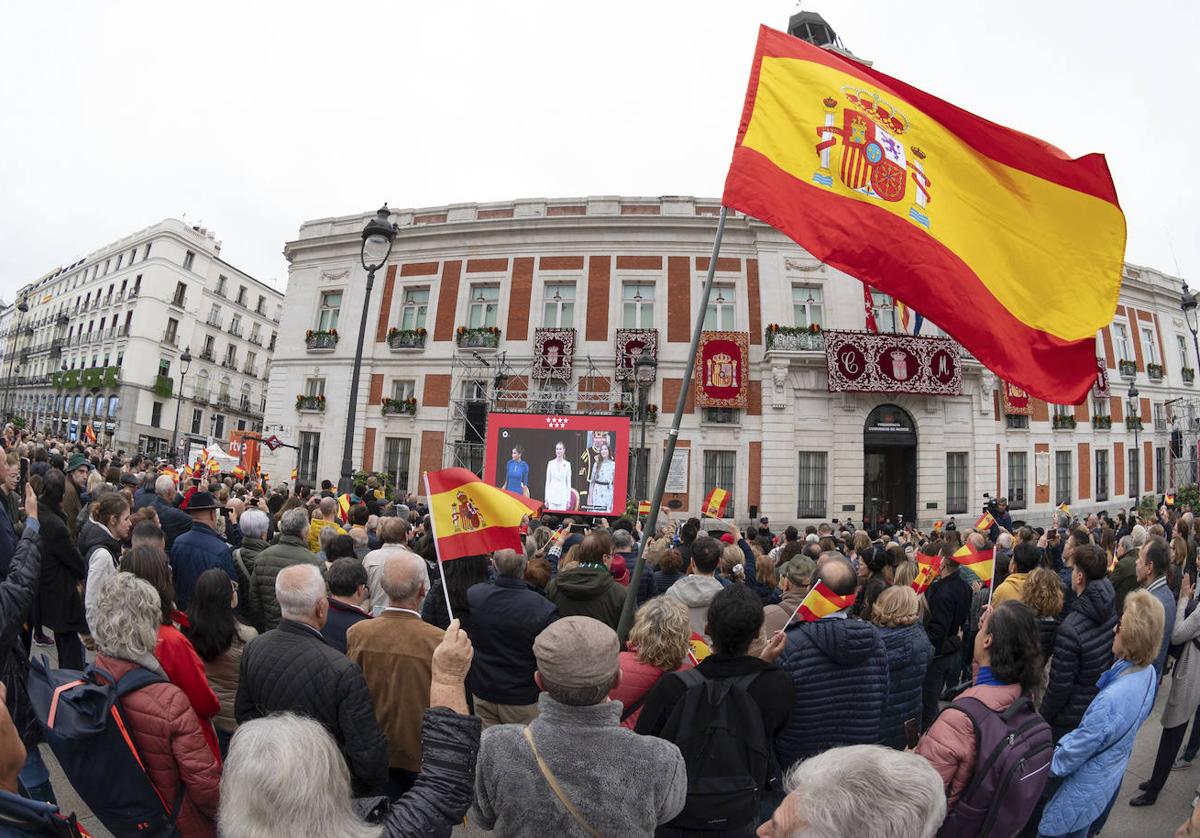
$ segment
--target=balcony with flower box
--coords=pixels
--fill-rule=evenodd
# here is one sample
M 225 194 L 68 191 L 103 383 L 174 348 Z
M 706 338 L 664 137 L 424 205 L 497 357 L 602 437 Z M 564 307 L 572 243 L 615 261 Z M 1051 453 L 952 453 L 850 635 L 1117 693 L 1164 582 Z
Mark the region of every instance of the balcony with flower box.
M 1135 361 L 1129 360 L 1118 360 L 1118 366 L 1120 377 L 1132 379 L 1136 377 L 1136 365 Z
M 336 329 L 331 329 L 327 330 L 307 330 L 305 340 L 307 349 L 311 352 L 331 352 L 335 349 L 339 339 L 338 333 Z
M 152 390 L 155 395 L 164 399 L 169 399 L 173 393 L 173 388 L 174 380 L 169 376 L 157 375 Z
M 427 333 L 426 328 L 404 329 L 393 327 L 387 331 L 387 343 L 392 351 L 406 351 L 421 350 L 425 348 Z
M 1075 429 L 1077 425 L 1076 419 L 1073 415 L 1065 414 L 1055 414 L 1052 418 L 1052 429 L 1059 430 Z
M 456 331 L 456 342 L 458 347 L 462 349 L 470 349 L 478 351 L 495 351 L 498 347 L 501 335 L 501 331 L 497 326 L 475 327 L 459 326 Z
M 1151 363 L 1146 366 L 1147 374 L 1151 381 L 1160 382 L 1163 380 L 1165 371 L 1163 365 L 1159 364 Z
M 1195 377 L 1195 369 L 1188 367 L 1181 368 L 1181 374 L 1183 383 L 1189 385 L 1193 384 Z
M 296 396 L 296 400 L 295 407 L 298 412 L 325 412 L 326 398 L 324 395 L 307 395 L 301 394 Z
M 1093 416 L 1092 419 L 1093 428 L 1097 430 L 1110 430 L 1112 426 L 1112 416 Z
M 824 352 L 825 342 L 821 326 L 815 323 L 804 327 L 790 327 L 772 323 L 766 327 L 764 338 L 766 351 L 797 352 Z
M 404 399 L 396 399 L 384 397 L 381 402 L 381 411 L 384 416 L 404 415 L 415 416 L 417 408 L 417 399 L 411 396 Z
M 1128 416 L 1125 421 L 1127 430 L 1143 430 L 1143 424 L 1139 416 Z

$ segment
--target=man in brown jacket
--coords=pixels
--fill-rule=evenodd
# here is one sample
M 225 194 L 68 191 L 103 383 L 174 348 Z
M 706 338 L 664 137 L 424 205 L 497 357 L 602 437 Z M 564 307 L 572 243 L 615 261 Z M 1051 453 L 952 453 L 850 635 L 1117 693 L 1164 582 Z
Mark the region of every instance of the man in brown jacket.
M 402 552 L 388 556 L 382 568 L 382 585 L 389 603 L 377 618 L 356 623 L 347 632 L 347 656 L 363 670 L 376 716 L 388 740 L 389 770 L 388 795 L 395 798 L 409 790 L 420 770 L 421 758 L 420 736 L 424 711 L 430 706 L 430 689 L 433 653 L 441 641 L 444 632 L 420 619 L 421 606 L 429 588 L 428 572 L 424 560 L 413 554 Z

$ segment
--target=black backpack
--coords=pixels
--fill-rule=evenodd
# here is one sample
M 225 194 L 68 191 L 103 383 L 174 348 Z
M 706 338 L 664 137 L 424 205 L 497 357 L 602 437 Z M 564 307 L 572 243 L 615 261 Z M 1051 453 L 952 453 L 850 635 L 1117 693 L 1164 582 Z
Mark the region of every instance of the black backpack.
M 184 786 L 180 786 L 173 802 L 163 798 L 150 780 L 124 720 L 120 698 L 150 684 L 167 681 L 163 676 L 138 666 L 118 680 L 102 669 L 90 665 L 84 672 L 50 669 L 46 657 L 32 661 L 28 681 L 28 691 L 43 735 L 74 789 L 95 815 L 114 835 L 144 838 L 165 838 L 178 834 L 174 823 L 184 796 Z
M 938 833 L 939 838 L 1007 838 L 1018 834 L 1025 826 L 1037 806 L 1049 777 L 1054 745 L 1049 725 L 1036 711 L 1029 696 L 1019 696 L 1003 713 L 997 713 L 974 697 L 960 697 L 941 712 L 960 711 L 971 719 L 976 742 L 976 761 L 973 775 L 945 819 Z
M 710 831 L 731 830 L 755 823 L 760 798 L 770 778 L 770 753 L 760 708 L 747 691 L 758 672 L 734 678 L 708 679 L 695 668 L 671 674 L 684 682 L 685 692 L 668 717 L 659 737 L 674 742 L 679 748 L 685 761 L 688 778 L 687 800 L 684 810 L 664 827 L 668 830 Z

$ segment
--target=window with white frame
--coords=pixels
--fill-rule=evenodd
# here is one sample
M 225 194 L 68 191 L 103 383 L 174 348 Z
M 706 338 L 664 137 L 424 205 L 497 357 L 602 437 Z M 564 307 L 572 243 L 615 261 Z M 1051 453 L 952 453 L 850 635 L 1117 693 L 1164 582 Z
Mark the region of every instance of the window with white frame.
M 1166 408 L 1164 403 L 1160 402 L 1156 402 L 1152 404 L 1152 412 L 1155 431 L 1165 431 L 1167 427 Z
M 404 401 L 415 395 L 415 381 L 411 379 L 395 379 L 392 385 L 392 398 L 397 401 Z
M 337 328 L 343 300 L 343 291 L 323 291 L 320 296 L 317 323 L 317 331 L 329 331 Z
M 1158 349 L 1157 341 L 1152 327 L 1143 326 L 1141 329 L 1141 334 L 1143 354 L 1146 363 L 1161 364 L 1161 358 Z
M 543 288 L 543 314 L 542 325 L 546 328 L 572 328 L 576 291 L 576 285 L 572 282 L 551 282 L 545 284 Z
M 404 495 L 409 490 L 410 462 L 412 439 L 404 437 L 391 437 L 385 439 L 384 456 L 384 470 L 395 493 Z
M 1009 510 L 1024 510 L 1026 505 L 1028 453 L 1024 451 L 1008 452 L 1007 475 Z
M 1098 501 L 1107 501 L 1108 497 L 1109 480 L 1108 453 L 1107 448 L 1097 448 L 1095 452 L 1095 477 L 1096 481 L 1095 492 L 1095 499 Z
M 405 287 L 402 301 L 400 329 L 413 330 L 426 327 L 426 323 L 430 290 L 426 285 L 422 287 Z
M 316 432 L 308 432 L 302 431 L 299 435 L 300 448 L 297 472 L 297 478 L 311 482 L 316 482 L 319 456 L 320 434 Z
M 1195 369 L 1192 365 L 1188 350 L 1187 342 L 1185 337 L 1181 335 L 1177 335 L 1177 346 L 1180 364 L 1180 369 Z
M 1055 451 L 1055 504 L 1069 503 L 1072 499 L 1072 451 Z
M 499 285 L 470 285 L 470 300 L 468 312 L 468 328 L 474 328 L 491 327 L 497 325 L 499 302 Z
M 325 377 L 310 377 L 305 379 L 305 395 L 310 397 L 321 396 L 325 394 Z
M 728 502 L 725 510 L 724 517 L 732 519 L 735 515 L 734 503 L 736 472 L 736 452 L 729 450 L 708 450 L 704 452 L 702 497 L 706 497 L 713 488 L 720 488 L 728 491 Z
M 823 289 L 819 287 L 807 286 L 792 286 L 793 325 L 799 328 L 806 328 L 814 324 L 820 325 L 824 323 L 823 312 Z
M 946 457 L 946 486 L 947 493 L 946 514 L 965 514 L 968 507 L 968 454 L 964 452 L 947 452 Z
M 1127 477 L 1128 489 L 1128 496 L 1131 498 L 1137 498 L 1140 492 L 1139 465 L 1140 461 L 1138 448 L 1135 446 L 1128 447 L 1128 473 Z
M 1110 401 L 1106 396 L 1092 399 L 1092 415 L 1097 418 L 1110 418 Z
M 733 285 L 713 285 L 705 315 L 704 326 L 705 330 L 726 331 L 735 330 L 736 316 L 734 289 Z
M 896 333 L 896 309 L 894 300 L 890 295 L 876 291 L 871 291 L 872 305 L 876 323 L 880 333 Z
M 1129 334 L 1127 326 L 1123 323 L 1114 321 L 1112 325 L 1113 342 L 1118 361 L 1129 361 L 1133 359 L 1133 353 L 1129 338 Z
M 1158 494 L 1163 494 L 1165 489 L 1166 479 L 1166 468 L 1167 464 L 1165 447 L 1155 447 L 1155 492 Z
M 826 514 L 827 452 L 821 451 L 800 451 L 798 455 L 798 501 L 797 518 L 824 518 Z
M 655 283 L 646 281 L 627 281 L 622 283 L 622 327 L 627 329 L 638 328 L 646 329 L 654 327 Z
M 1054 416 L 1059 418 L 1066 417 L 1074 416 L 1074 406 L 1057 404 L 1053 404 L 1052 407 Z

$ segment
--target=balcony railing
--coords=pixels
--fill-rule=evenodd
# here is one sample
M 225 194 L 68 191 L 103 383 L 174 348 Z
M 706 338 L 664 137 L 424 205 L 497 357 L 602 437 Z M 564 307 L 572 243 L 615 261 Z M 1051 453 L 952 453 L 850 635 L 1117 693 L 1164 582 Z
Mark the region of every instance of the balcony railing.
M 177 308 L 184 308 L 186 303 L 186 296 L 176 296 L 171 301 L 170 305 Z
M 296 410 L 300 412 L 324 412 L 325 408 L 326 398 L 324 395 L 297 395 L 296 400 Z
M 237 365 L 236 358 L 226 358 L 221 362 L 221 366 L 228 369 L 236 371 Z
M 170 332 L 165 332 L 161 342 L 177 347 L 178 343 L 178 338 L 176 333 Z
M 410 329 L 400 329 L 394 327 L 388 330 L 387 339 L 389 347 L 394 350 L 411 350 L 424 348 L 428 331 L 424 328 Z
M 223 325 L 219 319 L 213 318 L 211 317 L 206 320 L 206 324 L 215 328 L 222 329 Z
M 1143 430 L 1143 424 L 1140 417 L 1130 416 L 1125 419 L 1127 430 Z
M 117 333 L 117 337 L 128 337 L 129 333 L 129 326 L 123 325 L 118 328 Z
M 243 335 L 243 331 L 240 326 L 236 327 L 231 326 L 228 331 L 233 336 L 241 338 Z
M 155 395 L 165 399 L 170 398 L 173 392 L 173 378 L 169 376 L 157 375 L 152 389 Z
M 211 362 L 215 362 L 215 357 L 211 351 L 202 351 L 199 356 L 203 360 Z
M 1192 368 L 1185 367 L 1181 369 L 1182 382 L 1189 385 L 1193 384 L 1195 377 L 1195 370 Z
M 251 343 L 260 346 L 262 345 L 262 340 L 260 335 L 252 334 L 246 339 Z
M 767 351 L 806 351 L 823 352 L 825 348 L 824 336 L 819 327 L 787 327 L 770 324 L 765 331 L 765 343 Z
M 70 319 L 66 313 L 57 315 L 56 320 L 56 325 L 62 326 L 69 325 Z
M 417 407 L 417 401 L 415 397 L 409 397 L 404 399 L 383 398 L 381 404 L 381 412 L 385 415 L 415 415 Z
M 1124 378 L 1136 378 L 1136 363 L 1131 360 L 1120 360 L 1118 363 L 1119 374 Z
M 1098 430 L 1109 430 L 1112 426 L 1112 420 L 1111 416 L 1093 416 L 1092 421 L 1093 427 Z
M 494 349 L 498 348 L 501 333 L 499 328 L 494 326 L 484 327 L 471 327 L 459 326 L 456 332 L 457 345 L 461 348 L 482 349 Z
M 336 348 L 339 337 L 336 329 L 326 331 L 322 330 L 315 331 L 309 330 L 306 334 L 306 346 L 309 351 L 331 351 Z
M 1052 418 L 1052 430 L 1076 429 L 1077 424 L 1075 417 L 1067 414 L 1055 414 Z
M 227 410 L 231 408 L 231 397 L 226 393 L 225 395 L 219 395 L 217 399 L 217 406 L 218 408 Z
M 1151 381 L 1162 381 L 1165 370 L 1162 364 L 1149 363 L 1146 368 L 1147 374 Z
M 257 365 L 247 365 L 243 367 L 243 373 L 250 376 L 254 377 L 258 377 L 257 369 Z

